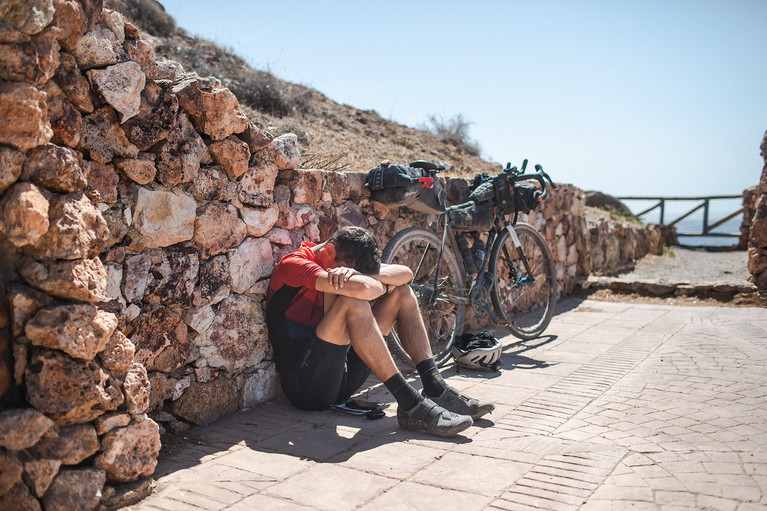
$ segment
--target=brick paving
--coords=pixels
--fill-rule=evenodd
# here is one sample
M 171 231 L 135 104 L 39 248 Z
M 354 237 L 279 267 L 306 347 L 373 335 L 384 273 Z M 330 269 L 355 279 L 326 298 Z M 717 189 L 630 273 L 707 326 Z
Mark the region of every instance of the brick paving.
M 455 439 L 439 439 L 397 429 L 394 404 L 384 419 L 372 421 L 338 412 L 301 412 L 280 399 L 193 430 L 161 454 L 155 493 L 130 509 L 143 511 L 208 510 L 436 510 L 638 510 L 671 511 L 684 509 L 742 511 L 767 509 L 767 309 L 649 305 L 564 299 L 545 336 L 522 344 L 504 337 L 503 369 L 498 373 L 444 369 L 448 382 L 473 396 L 497 402 L 497 410 Z M 372 377 L 365 397 L 386 403 L 392 400 L 380 383 Z

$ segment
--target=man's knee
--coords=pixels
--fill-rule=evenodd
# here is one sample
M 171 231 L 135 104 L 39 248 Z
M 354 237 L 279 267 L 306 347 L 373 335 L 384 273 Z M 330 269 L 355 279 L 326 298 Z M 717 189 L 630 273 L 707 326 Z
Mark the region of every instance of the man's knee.
M 349 313 L 357 315 L 368 315 L 372 316 L 372 311 L 370 303 L 368 301 L 346 296 L 339 295 L 333 307 L 338 307 Z

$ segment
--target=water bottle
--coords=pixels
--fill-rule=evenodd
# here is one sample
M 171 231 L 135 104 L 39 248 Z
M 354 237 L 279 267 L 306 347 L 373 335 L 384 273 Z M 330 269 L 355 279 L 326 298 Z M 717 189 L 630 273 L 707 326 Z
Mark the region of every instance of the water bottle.
M 484 242 L 479 238 L 477 238 L 472 246 L 472 250 L 473 258 L 475 266 L 478 270 L 481 269 L 484 261 L 486 246 Z
M 455 238 L 464 261 L 467 271 L 472 274 L 477 272 L 476 266 L 474 264 L 474 259 L 466 237 L 463 233 L 460 232 L 455 234 Z

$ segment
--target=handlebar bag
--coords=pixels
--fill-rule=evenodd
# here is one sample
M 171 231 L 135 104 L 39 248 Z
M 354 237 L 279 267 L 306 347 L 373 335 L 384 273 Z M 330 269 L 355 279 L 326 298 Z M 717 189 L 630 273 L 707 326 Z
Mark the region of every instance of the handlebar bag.
M 533 185 L 527 185 L 517 184 L 513 186 L 514 198 L 514 204 L 517 212 L 522 213 L 528 213 L 533 210 L 538 206 L 539 202 L 536 192 L 538 192 L 538 188 Z
M 436 172 L 404 165 L 392 164 L 387 161 L 368 172 L 365 182 L 365 186 L 370 192 L 370 199 L 391 206 L 400 207 L 404 206 L 423 213 L 432 214 L 437 214 L 445 212 L 446 200 L 445 191 L 441 183 L 436 177 Z
M 498 208 L 505 214 L 510 214 L 515 212 L 515 206 L 514 193 L 512 185 L 505 174 L 501 174 L 493 178 L 492 184 L 495 194 L 495 198 Z
M 459 208 L 454 207 L 448 208 L 448 216 L 450 223 L 454 230 L 461 231 L 488 231 L 493 225 L 495 217 L 495 205 L 491 200 L 479 203 L 475 203 Z

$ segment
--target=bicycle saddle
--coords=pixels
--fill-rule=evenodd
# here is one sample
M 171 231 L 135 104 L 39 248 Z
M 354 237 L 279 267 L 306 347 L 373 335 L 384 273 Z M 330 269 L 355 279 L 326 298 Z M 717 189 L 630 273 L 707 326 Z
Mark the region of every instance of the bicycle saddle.
M 432 162 L 423 160 L 417 160 L 410 163 L 409 166 L 413 168 L 420 168 L 429 171 L 435 171 L 439 172 L 440 171 L 445 170 L 445 166 L 436 164 Z

